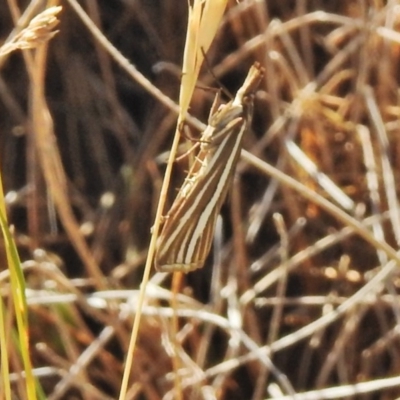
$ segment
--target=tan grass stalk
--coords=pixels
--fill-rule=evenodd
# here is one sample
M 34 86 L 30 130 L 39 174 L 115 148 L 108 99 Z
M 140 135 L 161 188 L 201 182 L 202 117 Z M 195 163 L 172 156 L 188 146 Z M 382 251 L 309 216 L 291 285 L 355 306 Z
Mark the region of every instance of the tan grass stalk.
M 66 177 L 54 134 L 52 118 L 48 108 L 43 89 L 44 81 L 45 62 L 47 51 L 44 45 L 55 34 L 53 30 L 58 24 L 57 14 L 62 10 L 61 5 L 47 9 L 32 19 L 27 28 L 23 29 L 12 41 L 18 48 L 24 49 L 37 47 L 41 44 L 34 59 L 31 54 L 24 54 L 27 67 L 32 84 L 32 109 L 33 129 L 35 133 L 35 143 L 44 176 L 62 222 L 77 252 L 81 257 L 91 276 L 94 277 L 99 287 L 103 285 L 103 276 L 81 233 L 68 200 Z
M 73 245 L 80 256 L 89 273 L 95 280 L 97 287 L 104 287 L 103 276 L 99 268 L 82 235 L 68 199 L 67 188 L 67 179 L 61 159 L 54 133 L 52 117 L 48 108 L 44 92 L 45 62 L 47 54 L 46 41 L 38 48 L 35 57 L 26 57 L 27 69 L 30 75 L 32 91 L 31 96 L 31 102 L 32 126 L 35 133 L 35 139 L 34 143 L 37 150 L 42 171 L 48 187 L 60 217 L 62 223 Z M 53 27 L 57 24 L 53 17 L 54 13 L 60 11 L 61 7 L 53 7 L 52 12 L 42 14 L 42 16 L 37 18 L 33 26 L 46 26 Z M 37 32 L 44 32 L 40 28 Z M 40 43 L 36 41 L 36 46 Z
M 54 32 L 50 32 L 58 23 L 56 15 L 61 11 L 62 7 L 51 7 L 33 19 L 29 25 L 31 32 L 23 35 L 24 39 L 32 38 L 30 43 L 36 45 L 43 44 L 38 48 L 34 58 L 28 53 L 25 58 L 31 82 L 32 92 L 31 109 L 33 130 L 35 134 L 35 145 L 43 173 L 63 225 L 73 245 L 80 256 L 89 273 L 95 280 L 98 287 L 104 287 L 103 276 L 83 237 L 70 205 L 67 193 L 67 180 L 55 137 L 52 118 L 45 97 L 44 89 L 45 62 L 47 54 L 47 49 L 45 45 L 50 37 L 54 36 Z M 22 42 L 26 44 L 30 41 L 24 41 Z M 36 32 L 36 36 L 31 33 Z
M 138 310 L 135 316 L 125 369 L 119 399 L 124 399 L 128 384 L 128 380 L 133 360 L 133 353 L 135 348 L 140 324 L 141 312 L 141 308 L 144 302 L 145 290 L 150 274 L 155 252 L 155 248 L 169 185 L 172 169 L 180 139 L 180 134 L 179 130 L 186 116 L 201 66 L 204 59 L 204 55 L 208 50 L 214 37 L 219 25 L 227 4 L 227 0 L 195 0 L 193 6 L 189 6 L 188 26 L 183 61 L 183 73 L 180 91 L 180 109 L 177 126 L 161 190 L 159 203 L 158 205 L 144 273 L 142 281 L 141 292 L 139 299 Z M 182 398 L 182 394 L 176 372 L 175 385 L 178 399 Z M 177 318 L 175 317 L 173 323 L 173 331 L 177 332 Z M 175 289 L 179 284 L 179 273 L 173 283 Z M 178 368 L 177 362 L 177 358 L 175 357 L 174 364 L 175 373 Z M 171 303 L 175 303 L 174 298 Z

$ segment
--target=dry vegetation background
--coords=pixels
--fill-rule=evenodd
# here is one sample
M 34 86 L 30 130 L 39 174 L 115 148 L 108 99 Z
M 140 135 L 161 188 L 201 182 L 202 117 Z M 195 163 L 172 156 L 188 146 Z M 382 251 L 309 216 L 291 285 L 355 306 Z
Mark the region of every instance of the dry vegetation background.
M 178 299 L 179 334 L 171 337 L 171 276 L 153 272 L 144 308 L 131 378 L 130 399 L 176 399 L 179 386 L 173 376 L 173 353 L 179 361 L 180 384 L 184 399 L 394 399 L 400 396 L 399 275 L 400 212 L 397 187 L 400 175 L 400 99 L 399 94 L 400 2 L 379 0 L 337 1 L 231 1 L 202 73 L 190 113 L 205 123 L 215 93 L 207 88 L 225 86 L 234 94 L 254 61 L 260 62 L 267 72 L 257 95 L 252 131 L 246 135 L 244 147 L 262 163 L 256 168 L 248 155 L 243 158 L 216 233 L 214 247 L 205 268 L 185 276 Z M 137 297 L 166 160 L 177 114 L 153 95 L 137 79 L 124 69 L 82 23 L 70 1 L 64 2 L 58 34 L 51 40 L 47 54 L 39 50 L 12 53 L 0 59 L 0 132 L 1 168 L 8 209 L 26 276 L 29 308 L 31 354 L 34 367 L 48 399 L 114 399 L 118 396 Z M 87 1 L 80 3 L 103 34 L 157 88 L 172 100 L 177 101 L 187 20 L 187 1 L 175 0 Z M 0 1 L 0 31 L 3 42 L 14 29 L 9 2 Z M 17 348 L 10 349 L 15 398 L 22 399 Z M 274 166 L 303 185 L 296 191 L 263 166 L 263 162 Z M 177 162 L 171 187 L 178 188 L 187 168 L 187 158 Z M 5 271 L 0 275 L 4 296 L 9 282 Z M 333 205 L 329 211 L 318 195 Z M 21 11 L 30 5 L 21 0 Z M 169 205 L 177 191 L 171 190 Z

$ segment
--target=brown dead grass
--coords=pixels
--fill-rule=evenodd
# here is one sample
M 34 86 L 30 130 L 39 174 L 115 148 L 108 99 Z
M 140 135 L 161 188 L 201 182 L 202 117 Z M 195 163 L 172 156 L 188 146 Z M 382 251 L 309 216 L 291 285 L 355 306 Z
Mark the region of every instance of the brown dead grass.
M 400 174 L 399 40 L 400 16 L 397 2 L 347 1 L 232 2 L 206 60 L 211 68 L 202 67 L 199 87 L 218 87 L 213 74 L 233 93 L 240 86 L 252 62 L 259 61 L 267 71 L 257 97 L 252 131 L 245 138 L 245 153 L 216 234 L 214 249 L 205 268 L 187 276 L 178 298 L 179 333 L 171 339 L 170 277 L 154 271 L 149 285 L 136 348 L 128 399 L 177 398 L 171 357 L 176 353 L 180 361 L 180 379 L 184 399 L 289 399 L 292 394 L 313 391 L 314 399 L 393 399 L 400 396 L 400 358 L 398 288 L 400 225 L 397 188 Z M 90 34 L 68 3 L 63 4 L 58 34 L 52 39 L 47 52 L 41 48 L 8 54 L 1 59 L 0 92 L 0 158 L 8 208 L 26 274 L 30 312 L 32 359 L 48 399 L 114 399 L 118 396 L 137 297 L 164 170 L 166 156 L 176 124 L 178 94 L 187 14 L 186 1 L 89 2 L 83 6 L 92 20 L 131 65 L 118 64 L 100 42 Z M 198 87 L 191 104 L 191 135 L 198 135 L 199 120 L 205 122 L 215 93 Z M 15 29 L 6 2 L 1 2 L 0 31 L 3 40 Z M 16 398 L 21 398 L 20 367 L 15 350 L 10 350 Z M 186 159 L 176 164 L 171 185 L 178 188 L 188 167 Z M 4 297 L 7 293 L 8 278 L 6 272 L 0 274 Z M 295 180 L 287 180 L 266 163 Z

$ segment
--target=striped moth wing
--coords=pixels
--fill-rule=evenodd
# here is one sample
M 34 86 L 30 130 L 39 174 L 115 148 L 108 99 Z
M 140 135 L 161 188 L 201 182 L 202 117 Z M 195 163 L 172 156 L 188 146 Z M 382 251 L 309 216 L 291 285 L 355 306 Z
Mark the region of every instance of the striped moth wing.
M 258 86 L 263 74 L 263 69 L 256 63 L 250 70 L 244 83 L 233 100 L 225 105 L 221 105 L 215 113 L 210 116 L 209 123 L 202 135 L 200 149 L 190 170 L 171 208 L 165 218 L 165 222 L 156 245 L 155 265 L 158 270 L 166 272 L 172 272 L 177 271 L 188 272 L 202 267 L 211 248 L 216 221 L 231 184 L 242 147 L 242 140 L 244 135 L 251 123 L 253 104 L 253 94 Z

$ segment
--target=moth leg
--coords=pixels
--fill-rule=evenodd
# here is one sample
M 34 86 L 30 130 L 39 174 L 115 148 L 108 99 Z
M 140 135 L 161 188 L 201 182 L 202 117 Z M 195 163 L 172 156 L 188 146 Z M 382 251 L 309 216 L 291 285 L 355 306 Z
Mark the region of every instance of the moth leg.
M 178 162 L 190 155 L 199 145 L 199 142 L 198 142 L 194 145 L 188 150 L 179 156 L 175 159 L 175 162 Z

